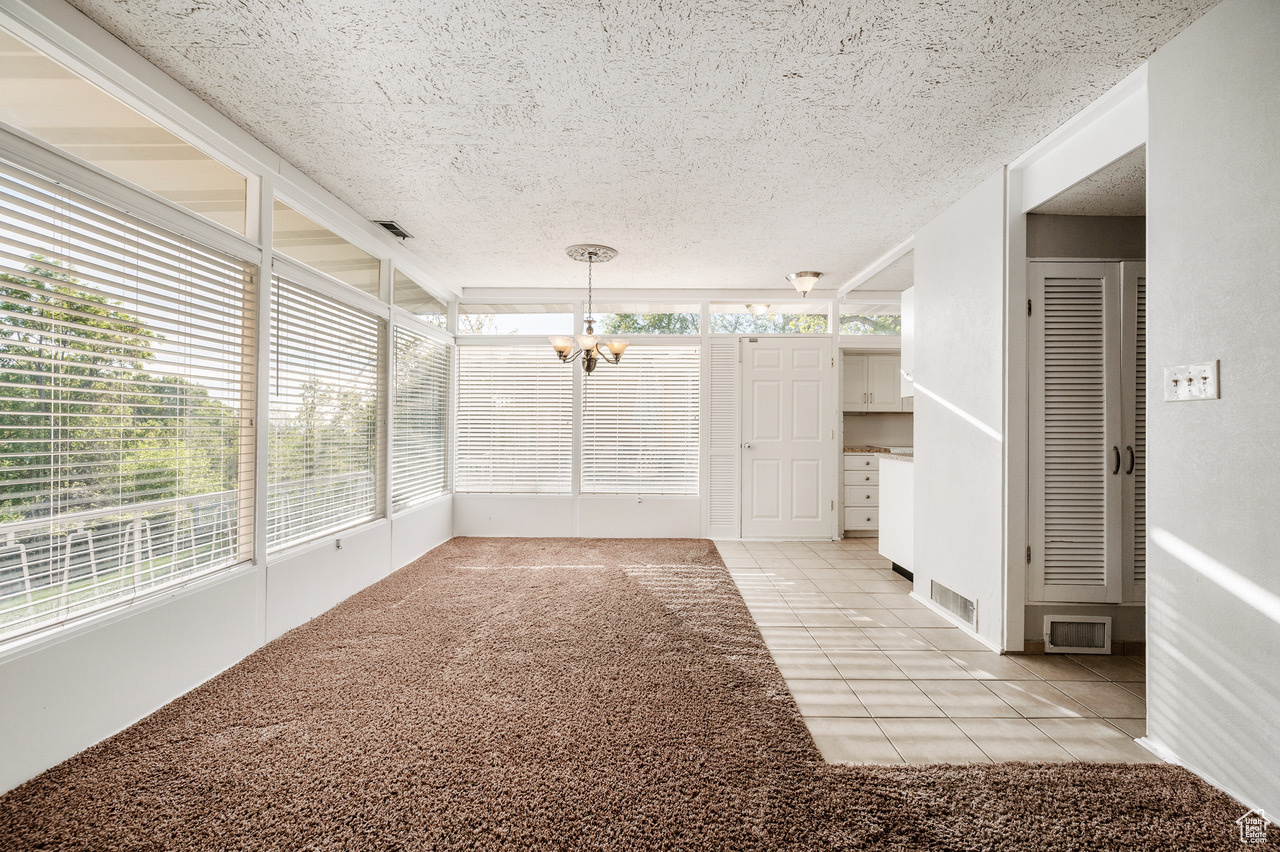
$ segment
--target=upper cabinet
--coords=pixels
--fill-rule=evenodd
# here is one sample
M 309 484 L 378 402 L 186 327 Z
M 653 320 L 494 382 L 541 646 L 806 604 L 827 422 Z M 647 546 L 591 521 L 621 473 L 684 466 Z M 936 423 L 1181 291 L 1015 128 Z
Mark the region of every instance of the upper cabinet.
M 900 357 L 896 354 L 844 354 L 843 359 L 843 411 L 861 413 L 872 412 L 899 412 L 912 409 L 904 407 L 904 401 L 900 394 Z
M 914 396 L 914 286 L 902 291 L 901 302 L 901 363 L 900 390 L 901 396 L 908 399 Z

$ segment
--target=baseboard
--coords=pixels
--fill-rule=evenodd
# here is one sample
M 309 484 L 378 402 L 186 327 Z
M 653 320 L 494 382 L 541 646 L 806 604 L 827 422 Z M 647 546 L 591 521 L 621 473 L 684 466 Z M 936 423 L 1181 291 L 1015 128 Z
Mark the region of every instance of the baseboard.
M 1226 793 L 1239 802 L 1245 811 L 1255 810 L 1267 816 L 1261 807 L 1228 786 L 1218 781 L 1184 762 L 1180 757 L 1165 745 L 1149 737 L 1143 737 L 1134 741 L 1163 761 L 1180 767 L 1195 775 L 1208 784 Z

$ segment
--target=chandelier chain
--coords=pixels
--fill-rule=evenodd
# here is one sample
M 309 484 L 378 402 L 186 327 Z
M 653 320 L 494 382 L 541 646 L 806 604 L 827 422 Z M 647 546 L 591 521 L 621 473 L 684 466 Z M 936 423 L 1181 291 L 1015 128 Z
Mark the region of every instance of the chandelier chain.
M 594 252 L 588 254 L 588 300 L 586 320 L 589 323 L 593 323 L 592 312 L 593 314 L 592 303 L 592 270 L 595 256 Z

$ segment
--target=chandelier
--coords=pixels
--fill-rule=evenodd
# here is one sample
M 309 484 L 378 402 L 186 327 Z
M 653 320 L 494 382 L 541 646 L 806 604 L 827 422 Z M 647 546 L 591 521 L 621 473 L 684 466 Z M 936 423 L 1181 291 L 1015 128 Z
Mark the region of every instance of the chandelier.
M 627 340 L 613 339 L 601 342 L 594 332 L 592 310 L 592 271 L 594 263 L 609 262 L 619 253 L 611 247 L 594 244 L 577 244 L 567 248 L 566 252 L 572 259 L 588 263 L 588 288 L 586 312 L 584 319 L 585 332 L 574 337 L 562 336 L 550 336 L 549 340 L 560 360 L 566 364 L 581 356 L 584 370 L 590 375 L 601 360 L 611 364 L 617 364 L 628 345 Z

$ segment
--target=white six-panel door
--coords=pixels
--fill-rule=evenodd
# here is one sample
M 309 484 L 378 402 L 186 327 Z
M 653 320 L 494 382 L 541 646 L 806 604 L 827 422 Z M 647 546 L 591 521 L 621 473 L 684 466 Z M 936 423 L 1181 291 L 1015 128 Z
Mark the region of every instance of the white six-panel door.
M 832 340 L 760 337 L 741 340 L 742 437 L 742 537 L 747 538 L 830 538 L 835 532 L 836 448 L 834 417 L 838 408 Z

